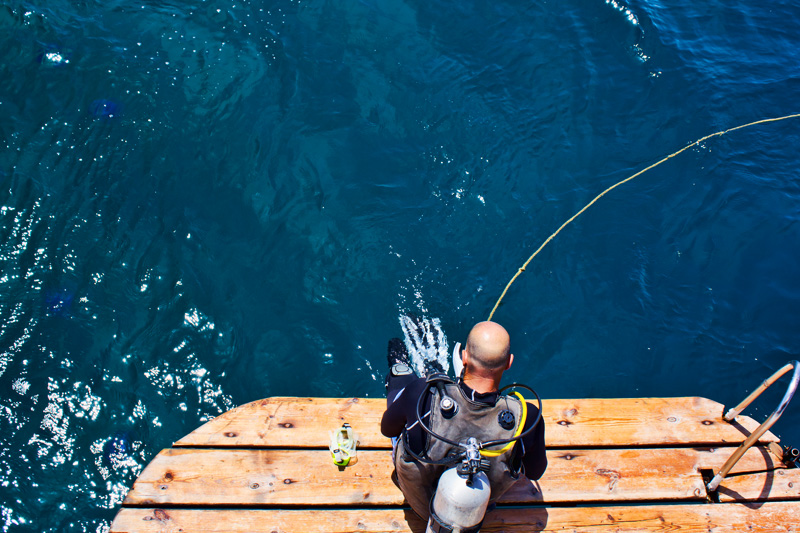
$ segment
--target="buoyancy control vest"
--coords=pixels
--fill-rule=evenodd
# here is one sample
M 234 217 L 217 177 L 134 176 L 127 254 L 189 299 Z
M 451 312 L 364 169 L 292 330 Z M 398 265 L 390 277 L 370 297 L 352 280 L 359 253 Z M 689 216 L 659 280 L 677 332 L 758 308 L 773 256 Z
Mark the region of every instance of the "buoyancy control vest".
M 468 437 L 474 437 L 480 442 L 513 438 L 523 421 L 523 408 L 521 400 L 508 395 L 500 395 L 493 405 L 470 400 L 458 384 L 448 383 L 444 385 L 445 394 L 457 404 L 456 412 L 448 419 L 439 407 L 441 398 L 440 392 L 434 388 L 432 396 L 429 426 L 432 431 L 455 442 L 465 442 Z M 407 431 L 404 430 L 395 452 L 395 467 L 399 486 L 414 511 L 422 518 L 427 520 L 429 516 L 429 505 L 439 478 L 447 467 L 443 465 L 423 463 L 413 458 L 407 449 Z M 518 479 L 521 466 L 521 447 L 517 444 L 505 448 L 502 444 L 484 450 L 484 457 L 489 459 L 491 465 L 487 473 L 491 489 L 490 503 L 496 502 Z M 461 450 L 454 446 L 426 434 L 426 445 L 422 456 L 435 462 L 458 454 Z M 513 416 L 513 425 L 506 423 L 504 428 L 499 421 L 502 411 L 509 411 Z

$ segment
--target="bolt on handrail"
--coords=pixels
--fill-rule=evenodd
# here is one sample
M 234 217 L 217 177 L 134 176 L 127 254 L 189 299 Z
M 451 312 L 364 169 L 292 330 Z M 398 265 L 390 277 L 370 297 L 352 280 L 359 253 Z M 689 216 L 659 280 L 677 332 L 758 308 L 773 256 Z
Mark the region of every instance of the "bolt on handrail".
M 707 485 L 707 490 L 711 492 L 715 491 L 724 478 L 743 455 L 762 435 L 768 431 L 781 415 L 791 400 L 800 382 L 800 363 L 795 360 L 788 363 L 766 380 L 744 400 L 738 405 L 725 413 L 724 419 L 729 422 L 733 421 L 743 410 L 776 381 L 794 368 L 794 373 L 786 393 L 778 406 L 768 418 L 741 444 Z

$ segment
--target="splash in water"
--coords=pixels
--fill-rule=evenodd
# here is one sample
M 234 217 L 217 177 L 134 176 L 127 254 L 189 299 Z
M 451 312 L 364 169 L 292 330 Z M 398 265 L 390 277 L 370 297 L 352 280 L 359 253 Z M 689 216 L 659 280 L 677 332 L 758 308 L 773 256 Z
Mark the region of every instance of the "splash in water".
M 449 369 L 449 355 L 447 339 L 445 334 L 441 328 L 440 320 L 436 318 L 431 319 L 414 317 L 403 313 L 399 318 L 404 335 L 404 340 L 412 366 L 418 376 L 426 376 L 432 373 L 447 373 Z

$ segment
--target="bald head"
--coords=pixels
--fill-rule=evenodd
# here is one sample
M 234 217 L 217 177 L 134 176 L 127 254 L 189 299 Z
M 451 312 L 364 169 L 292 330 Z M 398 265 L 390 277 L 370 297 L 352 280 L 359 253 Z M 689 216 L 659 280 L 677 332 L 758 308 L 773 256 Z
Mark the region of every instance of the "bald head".
M 510 338 L 508 332 L 500 325 L 494 322 L 486 321 L 475 325 L 469 334 L 466 348 L 470 357 L 470 361 L 488 371 L 503 371 L 508 367 L 510 355 Z

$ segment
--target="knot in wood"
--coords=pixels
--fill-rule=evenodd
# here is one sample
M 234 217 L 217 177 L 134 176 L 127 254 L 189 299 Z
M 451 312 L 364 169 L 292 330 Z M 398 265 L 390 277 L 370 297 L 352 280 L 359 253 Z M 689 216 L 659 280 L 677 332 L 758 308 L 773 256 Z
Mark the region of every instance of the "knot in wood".
M 704 425 L 709 426 L 714 424 L 714 422 L 710 420 L 703 420 L 702 423 Z
M 238 436 L 239 435 L 235 432 L 228 432 L 224 433 L 225 438 L 226 437 L 233 438 Z
M 596 474 L 600 475 L 609 479 L 608 488 L 609 491 L 613 491 L 616 487 L 617 483 L 621 476 L 617 471 L 609 469 L 596 469 Z

